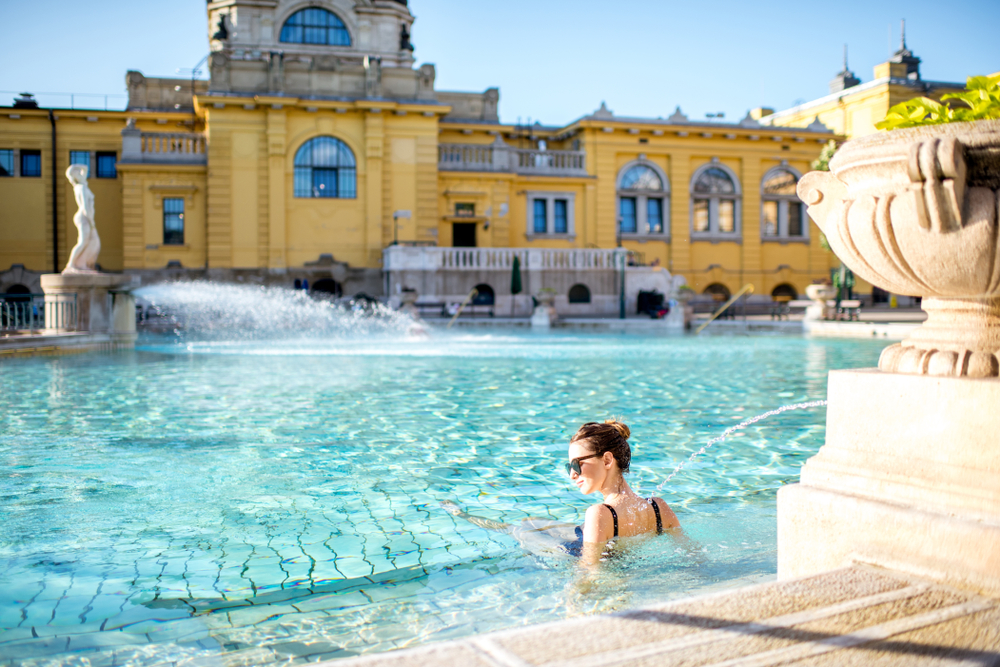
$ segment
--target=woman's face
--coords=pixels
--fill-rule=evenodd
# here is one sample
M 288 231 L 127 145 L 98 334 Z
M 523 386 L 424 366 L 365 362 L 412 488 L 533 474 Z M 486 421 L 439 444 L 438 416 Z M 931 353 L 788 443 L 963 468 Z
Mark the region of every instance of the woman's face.
M 588 495 L 600 490 L 608 473 L 603 457 L 594 457 L 579 461 L 581 473 L 570 471 L 570 478 L 577 486 L 583 494 Z M 587 441 L 583 440 L 570 443 L 568 450 L 568 459 L 571 461 L 578 458 L 591 456 L 595 453 L 593 449 L 589 449 Z

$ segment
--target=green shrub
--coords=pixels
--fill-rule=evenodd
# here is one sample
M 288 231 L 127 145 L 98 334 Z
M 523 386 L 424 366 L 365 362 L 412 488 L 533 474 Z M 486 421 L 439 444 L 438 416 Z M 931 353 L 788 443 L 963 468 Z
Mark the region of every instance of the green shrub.
M 940 103 L 926 97 L 920 97 L 895 105 L 889 109 L 885 119 L 875 124 L 876 129 L 885 130 L 948 123 L 992 119 L 1000 119 L 1000 74 L 990 76 L 968 77 L 966 91 L 958 93 L 950 93 L 942 96 L 942 102 L 949 100 L 957 100 L 966 104 L 968 108 Z

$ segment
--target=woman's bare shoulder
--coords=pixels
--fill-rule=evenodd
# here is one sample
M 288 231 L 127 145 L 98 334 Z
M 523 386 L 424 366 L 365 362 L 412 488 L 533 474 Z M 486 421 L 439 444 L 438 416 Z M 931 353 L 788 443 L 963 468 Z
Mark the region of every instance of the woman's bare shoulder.
M 654 497 L 652 499 L 656 504 L 660 511 L 662 521 L 665 528 L 669 528 L 676 527 L 680 525 L 676 515 L 670 507 L 662 498 Z

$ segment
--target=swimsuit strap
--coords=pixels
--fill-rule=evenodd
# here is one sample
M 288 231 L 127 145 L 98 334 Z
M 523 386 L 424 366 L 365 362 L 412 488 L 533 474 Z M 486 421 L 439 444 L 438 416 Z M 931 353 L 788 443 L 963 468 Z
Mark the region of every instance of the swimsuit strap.
M 618 537 L 618 519 L 617 514 L 613 508 L 609 504 L 604 504 L 610 511 L 612 515 L 614 524 L 614 537 Z
M 660 511 L 657 504 L 652 496 L 648 500 L 652 507 L 654 511 L 656 518 L 657 530 L 657 534 L 662 534 L 663 530 L 662 521 Z

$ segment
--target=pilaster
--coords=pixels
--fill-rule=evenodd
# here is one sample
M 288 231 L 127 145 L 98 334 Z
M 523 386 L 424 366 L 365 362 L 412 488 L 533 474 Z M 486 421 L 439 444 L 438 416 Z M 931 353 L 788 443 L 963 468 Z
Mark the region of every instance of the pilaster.
M 375 262 L 374 267 L 380 261 L 382 247 L 392 241 L 390 237 L 387 241 L 383 236 L 383 219 L 385 215 L 383 201 L 383 160 L 385 137 L 383 113 L 378 109 L 370 109 L 365 116 L 365 183 L 364 187 L 365 207 L 365 246 L 368 263 Z
M 286 138 L 287 113 L 280 105 L 273 105 L 267 112 L 268 194 L 268 248 L 267 267 L 271 269 L 283 269 L 287 268 L 286 249 Z

